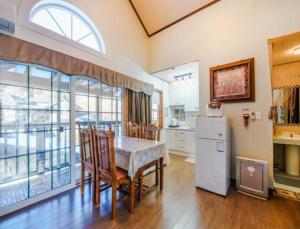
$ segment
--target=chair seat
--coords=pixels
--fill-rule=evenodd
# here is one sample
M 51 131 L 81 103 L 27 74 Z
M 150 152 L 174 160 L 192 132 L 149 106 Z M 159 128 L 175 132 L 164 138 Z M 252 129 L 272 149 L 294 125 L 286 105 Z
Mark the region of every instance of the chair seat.
M 117 180 L 121 180 L 127 178 L 128 176 L 128 172 L 125 170 L 118 167 L 116 167 L 116 178 Z

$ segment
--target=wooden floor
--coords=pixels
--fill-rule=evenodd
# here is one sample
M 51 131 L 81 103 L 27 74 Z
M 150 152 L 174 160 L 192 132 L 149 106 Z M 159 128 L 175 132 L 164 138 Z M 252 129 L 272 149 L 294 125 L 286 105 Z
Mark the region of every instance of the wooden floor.
M 300 202 L 273 196 L 267 201 L 255 199 L 236 192 L 234 188 L 230 188 L 229 195 L 225 198 L 194 187 L 194 165 L 184 161 L 184 158 L 176 156 L 171 156 L 172 164 L 166 167 L 165 172 L 165 185 L 162 194 L 158 190 L 149 194 L 136 206 L 134 215 L 130 215 L 124 205 L 120 204 L 117 211 L 117 219 L 111 222 L 110 215 L 110 190 L 101 194 L 101 210 L 94 208 L 91 202 L 91 193 L 87 184 L 85 196 L 81 198 L 79 188 L 15 213 L 0 219 L 0 229 L 9 228 L 15 229 L 24 228 L 28 228 L 32 229 L 37 228 L 62 228 L 66 229 L 73 228 L 120 228 L 124 229 L 131 228 L 140 228 L 144 229 L 153 228 L 184 228 L 188 229 L 199 228 L 265 228 L 283 228 L 285 229 L 300 228 Z

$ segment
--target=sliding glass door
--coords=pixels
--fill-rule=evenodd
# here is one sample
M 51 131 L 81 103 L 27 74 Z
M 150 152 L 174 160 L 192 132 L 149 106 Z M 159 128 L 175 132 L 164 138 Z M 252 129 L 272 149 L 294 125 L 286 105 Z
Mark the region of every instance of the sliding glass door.
M 75 97 L 76 135 L 76 180 L 79 181 L 80 175 L 80 157 L 79 144 L 78 131 L 79 125 L 82 127 L 86 127 L 91 125 L 95 125 L 98 129 L 102 129 L 107 130 L 109 126 L 113 126 L 112 127 L 115 132 L 116 136 L 121 134 L 121 114 L 122 110 L 121 103 L 121 89 L 107 85 L 97 81 L 82 77 L 78 77 L 73 81 Z
M 4 207 L 13 203 L 30 198 L 70 183 L 71 181 L 71 159 L 70 132 L 71 128 L 70 123 L 70 77 L 60 73 L 43 68 L 20 64 L 5 62 L 0 62 L 0 93 L 1 113 L 0 146 L 0 207 Z
M 30 198 L 43 194 L 75 182 L 80 177 L 80 158 L 78 136 L 78 128 L 80 124 L 83 128 L 93 124 L 102 129 L 107 129 L 110 124 L 117 135 L 121 135 L 121 116 L 122 110 L 121 89 L 84 77 L 70 77 L 60 72 L 39 66 L 4 61 L 0 61 L 0 209 Z M 72 145 L 71 140 L 72 136 L 76 137 Z

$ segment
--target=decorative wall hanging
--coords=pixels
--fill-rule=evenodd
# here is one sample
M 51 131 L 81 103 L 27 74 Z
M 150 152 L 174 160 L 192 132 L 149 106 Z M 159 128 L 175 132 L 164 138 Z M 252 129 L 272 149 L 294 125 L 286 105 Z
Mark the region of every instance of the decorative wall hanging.
M 211 101 L 230 102 L 238 102 L 255 101 L 255 95 L 254 72 L 254 58 L 248 59 L 223 65 L 210 68 L 210 97 Z

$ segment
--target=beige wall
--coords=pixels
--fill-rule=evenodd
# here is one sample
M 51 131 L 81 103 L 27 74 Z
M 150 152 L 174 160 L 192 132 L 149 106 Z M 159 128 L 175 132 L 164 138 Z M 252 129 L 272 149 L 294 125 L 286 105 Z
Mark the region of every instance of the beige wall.
M 256 101 L 251 103 L 244 103 L 226 104 L 225 109 L 226 116 L 230 117 L 233 130 L 233 139 L 232 143 L 233 149 L 232 161 L 233 163 L 231 171 L 233 177 L 235 177 L 235 161 L 234 159 L 236 155 L 243 155 L 255 158 L 264 159 L 270 161 L 270 175 L 272 178 L 272 162 L 273 158 L 272 149 L 272 123 L 267 118 L 269 106 L 271 105 L 271 91 L 267 39 L 300 30 L 300 0 L 223 0 L 207 9 L 198 13 L 191 17 L 154 36 L 150 40 L 150 71 L 155 71 L 182 64 L 194 60 L 199 60 L 200 66 L 199 72 L 200 78 L 200 101 L 201 113 L 204 114 L 204 106 L 209 100 L 209 68 L 213 66 L 219 65 L 247 58 L 254 57 L 255 61 Z M 243 108 L 248 108 L 252 111 L 263 111 L 264 117 L 262 121 L 250 122 L 249 129 L 243 128 L 242 111 Z
M 77 48 L 52 38 L 47 37 L 47 35 L 32 30 L 24 21 L 27 20 L 29 9 L 39 0 L 0 0 L 0 16 L 16 22 L 16 37 L 45 46 L 58 51 L 93 62 L 102 66 L 107 67 L 155 85 L 156 88 L 161 89 L 168 88 L 165 82 L 152 78 L 148 73 L 148 51 L 149 41 L 128 1 L 112 0 L 109 1 L 105 0 L 66 0 L 80 9 L 93 21 L 100 31 L 103 37 L 108 53 L 104 58 Z

